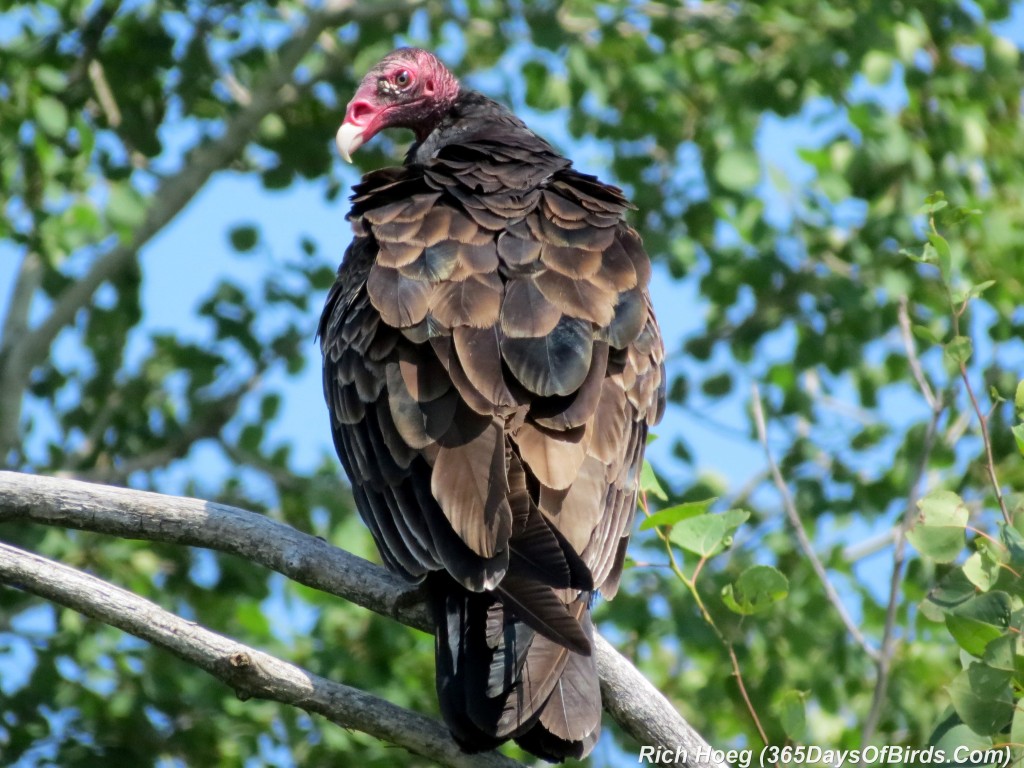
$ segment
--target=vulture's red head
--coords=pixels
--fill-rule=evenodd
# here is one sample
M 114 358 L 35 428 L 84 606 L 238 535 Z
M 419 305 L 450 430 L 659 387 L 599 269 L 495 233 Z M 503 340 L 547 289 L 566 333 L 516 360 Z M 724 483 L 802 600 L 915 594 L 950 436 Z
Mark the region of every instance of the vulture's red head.
M 434 55 L 421 49 L 405 48 L 391 52 L 367 73 L 347 107 L 345 118 L 336 135 L 336 141 L 340 154 L 346 161 L 351 162 L 351 154 L 378 132 L 389 127 L 412 128 L 420 141 L 435 127 L 454 102 L 459 92 L 459 82 Z

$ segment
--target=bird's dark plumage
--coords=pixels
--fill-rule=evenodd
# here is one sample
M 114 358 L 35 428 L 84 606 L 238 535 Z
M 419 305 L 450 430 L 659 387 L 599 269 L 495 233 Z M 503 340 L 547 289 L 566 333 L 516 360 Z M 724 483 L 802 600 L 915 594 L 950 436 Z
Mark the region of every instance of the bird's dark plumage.
M 370 72 L 350 106 L 338 143 L 345 155 L 382 127 L 404 125 L 418 134 L 404 166 L 368 173 L 354 190 L 350 218 L 355 232 L 319 322 L 325 392 L 336 450 L 350 478 L 359 511 L 372 532 L 386 565 L 412 580 L 427 580 L 437 627 L 437 689 L 444 716 L 455 738 L 468 750 L 484 750 L 511 738 L 541 757 L 553 760 L 586 755 L 598 738 L 601 712 L 589 609 L 596 590 L 610 598 L 617 590 L 636 503 L 638 479 L 648 427 L 659 419 L 664 405 L 663 347 L 647 290 L 651 267 L 638 235 L 622 218 L 630 206 L 619 190 L 580 172 L 504 107 L 472 90 L 462 89 L 431 54 L 406 48 L 392 54 Z

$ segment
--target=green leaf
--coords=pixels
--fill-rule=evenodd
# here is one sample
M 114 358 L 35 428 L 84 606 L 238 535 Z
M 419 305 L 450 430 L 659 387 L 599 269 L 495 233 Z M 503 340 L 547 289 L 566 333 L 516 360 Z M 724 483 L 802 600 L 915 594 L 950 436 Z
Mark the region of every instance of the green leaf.
M 969 360 L 972 354 L 972 341 L 970 337 L 962 336 L 957 336 L 944 345 L 944 350 L 945 356 L 957 365 L 964 364 Z
M 265 612 L 262 607 L 255 603 L 240 603 L 235 610 L 235 619 L 243 629 L 259 637 L 266 637 L 271 634 L 270 623 Z
M 764 565 L 754 565 L 745 570 L 733 584 L 726 585 L 722 590 L 722 598 L 727 607 L 734 612 L 743 615 L 750 615 L 764 611 L 788 595 L 789 588 L 788 579 L 776 568 Z
M 952 256 L 950 247 L 946 239 L 937 233 L 931 232 L 928 236 L 929 242 L 935 250 L 936 257 L 936 261 L 942 273 L 944 281 L 948 282 L 951 276 L 952 268 Z
M 148 577 L 151 577 L 158 573 L 162 565 L 160 558 L 152 550 L 137 550 L 131 554 L 130 560 L 133 569 L 137 574 Z
M 269 393 L 262 398 L 260 405 L 260 413 L 261 419 L 265 422 L 273 421 L 280 409 L 281 401 L 281 395 L 274 393 Z
M 229 237 L 232 247 L 240 253 L 245 253 L 254 249 L 258 242 L 259 238 L 259 233 L 257 228 L 253 225 L 241 225 L 230 230 Z
M 965 748 L 972 750 L 978 749 L 983 750 L 991 748 L 993 743 L 991 738 L 979 735 L 968 726 L 961 722 L 955 713 L 949 718 L 956 723 L 941 733 L 941 735 L 934 743 L 936 751 L 941 750 L 948 756 L 952 756 L 957 749 Z M 941 765 L 948 766 L 954 766 L 951 760 Z
M 258 131 L 260 139 L 265 142 L 274 142 L 282 140 L 288 131 L 284 121 L 280 115 L 275 113 L 270 113 L 263 118 L 260 122 Z
M 1016 636 L 1012 633 L 1007 633 L 996 638 L 989 642 L 982 656 L 982 660 L 991 667 L 1012 673 L 1016 672 Z
M 987 540 L 981 539 L 977 541 L 978 550 L 969 557 L 963 566 L 963 570 L 968 579 L 983 592 L 987 591 L 992 588 L 1000 575 L 1003 558 L 1001 552 Z
M 705 500 L 685 502 L 659 511 L 644 519 L 639 526 L 640 530 L 647 530 L 659 526 L 671 526 L 685 519 L 706 513 L 709 507 L 716 501 L 718 497 L 713 497 Z
M 996 566 L 996 571 L 993 575 L 991 568 L 991 564 L 984 560 L 984 556 L 979 552 L 974 552 L 966 561 L 963 566 L 963 570 L 968 579 L 983 592 L 989 590 L 998 574 L 998 566 Z
M 774 702 L 773 709 L 787 737 L 794 742 L 802 742 L 806 736 L 806 707 L 807 691 L 789 690 L 784 693 Z
M 987 280 L 970 287 L 967 293 L 967 298 L 973 298 L 981 296 L 986 290 L 996 284 L 996 280 Z
M 63 138 L 67 133 L 69 121 L 67 109 L 61 101 L 51 96 L 42 96 L 35 101 L 34 108 L 34 114 L 36 121 L 43 132 L 48 136 L 55 139 Z
M 1015 410 L 1019 418 L 1024 418 L 1024 378 L 1018 382 L 1015 392 L 1014 400 Z
M 939 260 L 938 254 L 933 245 L 929 243 L 925 243 L 923 247 L 921 256 L 919 260 L 922 263 L 937 264 Z
M 651 495 L 664 501 L 669 498 L 660 484 L 650 463 L 645 459 L 642 467 L 640 479 L 640 489 L 641 493 Z
M 252 454 L 258 454 L 264 435 L 264 431 L 261 425 L 253 424 L 248 424 L 241 431 L 238 442 L 241 447 Z
M 715 176 L 719 183 L 727 189 L 737 192 L 747 191 L 756 186 L 761 176 L 760 161 L 754 152 L 744 149 L 731 149 L 723 152 L 719 157 L 715 167 Z
M 969 217 L 981 215 L 982 211 L 978 209 L 971 209 L 964 207 L 957 206 L 949 212 L 949 220 L 955 225 L 961 224 L 969 218 Z
M 43 65 L 35 69 L 35 80 L 42 86 L 51 92 L 55 93 L 59 93 L 67 88 L 68 80 L 68 74 L 61 70 L 51 66 Z
M 912 25 L 904 23 L 896 23 L 894 27 L 894 37 L 896 44 L 896 52 L 902 61 L 909 64 L 918 50 L 922 48 L 928 41 L 927 32 Z
M 670 541 L 683 549 L 704 557 L 716 554 L 731 545 L 731 534 L 750 517 L 750 513 L 744 510 L 731 510 L 721 514 L 706 514 L 683 520 L 674 526 L 670 534 Z
M 133 232 L 143 223 L 146 213 L 145 201 L 129 182 L 120 182 L 111 186 L 106 213 L 107 218 L 114 227 L 120 230 L 125 230 L 124 234 L 129 234 Z
M 945 620 L 945 614 L 943 609 L 929 599 L 926 599 L 921 602 L 919 607 L 922 615 L 930 621 L 937 623 L 943 623 Z M 973 595 L 973 587 L 972 592 Z
M 959 305 L 978 297 L 986 290 L 996 284 L 992 279 L 975 285 L 968 285 L 959 287 L 951 291 L 951 299 L 954 304 Z
M 963 573 L 962 569 L 956 568 L 947 573 L 929 592 L 922 606 L 929 618 L 936 621 L 943 621 L 946 613 L 976 596 L 978 591 Z M 935 607 L 930 611 L 929 606 Z
M 1012 744 L 1017 745 L 1024 744 L 1024 703 L 1019 700 L 1015 703 L 1008 741 Z M 1017 754 L 1017 760 L 1014 761 L 1013 765 L 1020 765 L 1019 758 Z M 1016 745 L 1016 751 L 1019 752 L 1020 747 Z
M 1024 536 L 1015 527 L 1002 524 L 1000 526 L 1000 539 L 1007 548 L 1010 563 L 1015 569 L 1024 564 Z
M 935 251 L 929 246 L 925 246 L 925 249 L 919 254 L 906 249 L 900 249 L 899 253 L 916 262 L 921 263 L 933 263 L 934 261 L 933 255 Z
M 913 325 L 912 330 L 913 334 L 927 343 L 935 345 L 941 343 L 941 339 L 929 328 L 927 326 L 917 325 Z
M 1010 428 L 1013 435 L 1019 452 L 1024 456 L 1024 424 L 1019 424 Z
M 979 735 L 990 735 L 998 732 L 1009 723 L 1014 711 L 1012 691 L 1010 685 L 1011 674 L 1003 670 L 995 669 L 979 662 L 974 662 L 957 676 L 947 688 L 954 708 L 964 723 Z
M 946 613 L 946 624 L 947 628 L 960 647 L 972 655 L 981 658 L 988 644 L 1005 633 L 1009 627 L 1012 609 L 1010 596 L 1001 590 L 979 595 L 956 606 Z
M 969 513 L 961 498 L 956 494 L 949 491 L 935 491 L 918 502 L 920 513 L 912 528 L 908 531 L 907 538 L 921 554 L 938 562 L 952 562 L 959 555 L 965 544 L 965 527 L 968 521 Z
M 893 58 L 888 52 L 876 49 L 867 52 L 862 61 L 862 71 L 870 83 L 874 85 L 881 85 L 888 82 L 892 74 L 893 66 Z

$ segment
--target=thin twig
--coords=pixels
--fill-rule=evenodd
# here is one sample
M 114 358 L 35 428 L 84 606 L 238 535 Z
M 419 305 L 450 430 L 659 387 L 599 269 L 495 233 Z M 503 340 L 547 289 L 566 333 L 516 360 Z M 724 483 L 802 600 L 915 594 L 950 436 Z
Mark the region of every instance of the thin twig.
M 804 376 L 804 383 L 809 395 L 813 398 L 816 404 L 835 413 L 840 416 L 854 420 L 865 426 L 871 426 L 877 424 L 878 420 L 867 410 L 845 402 L 823 392 L 821 379 L 816 370 L 808 370 Z
M 452 768 L 523 768 L 521 763 L 494 752 L 467 756 L 457 745 L 440 722 L 398 706 L 356 688 L 337 683 L 211 631 L 168 612 L 144 598 L 52 560 L 0 543 L 0 581 L 54 602 L 115 627 L 170 652 L 232 687 L 240 699 L 258 698 L 275 701 L 319 714 L 344 728 L 358 730 Z
M 227 71 L 221 74 L 221 79 L 234 100 L 237 104 L 243 107 L 249 106 L 252 101 L 252 96 L 250 92 L 235 76 L 232 72 Z
M 712 416 L 704 409 L 688 404 L 683 404 L 679 406 L 688 416 L 701 423 L 712 428 L 717 435 L 729 437 L 741 442 L 745 443 L 749 442 L 749 436 L 746 430 L 737 426 L 731 425 L 717 419 Z
M 88 75 L 104 115 L 109 126 L 115 129 L 119 127 L 122 121 L 122 115 L 106 76 L 102 65 L 98 59 L 92 59 L 88 65 Z
M 769 741 L 758 714 L 748 694 L 740 666 L 732 644 L 720 630 L 707 608 L 697 588 L 697 579 L 708 558 L 704 555 L 698 562 L 691 577 L 687 577 L 678 563 L 668 534 L 660 528 L 656 528 L 656 533 L 664 543 L 669 560 L 669 566 L 676 577 L 689 591 L 704 621 L 712 630 L 728 653 L 731 662 L 733 674 L 749 714 L 764 745 L 768 745 Z M 643 503 L 644 513 L 648 512 L 645 497 Z
M 938 432 L 938 425 L 945 409 L 944 398 L 937 396 L 924 374 L 913 339 L 907 301 L 904 296 L 900 302 L 898 313 L 902 337 L 907 359 L 919 388 L 932 413 L 927 426 L 921 453 L 908 493 L 907 501 L 900 523 L 895 530 L 893 561 L 886 615 L 879 656 L 876 660 L 876 680 L 872 697 L 872 702 L 863 730 L 862 743 L 869 743 L 877 728 L 886 697 L 890 678 L 892 661 L 896 650 L 895 627 L 899 598 L 906 558 L 906 535 L 916 517 L 918 500 L 921 493 L 921 486 Z
M 906 535 L 916 516 L 920 488 L 934 444 L 939 420 L 943 412 L 942 401 L 935 399 L 936 404 L 927 426 L 920 459 L 916 468 L 901 523 L 897 529 L 894 548 L 892 572 L 880 653 L 875 659 L 877 671 L 871 706 L 863 729 L 862 744 L 869 743 L 877 727 L 885 700 L 890 678 L 891 666 L 896 647 L 895 624 L 906 557 Z
M 969 411 L 964 410 L 955 414 L 948 422 L 943 439 L 944 443 L 951 448 L 964 436 L 970 427 L 972 417 Z
M 973 389 L 965 360 L 959 358 L 958 365 L 960 374 L 981 429 L 986 456 L 986 469 L 1003 518 L 1007 525 L 1012 525 L 1012 520 L 1007 508 L 997 474 L 988 425 L 990 414 L 983 413 Z M 960 319 L 967 310 L 971 300 L 969 296 L 958 303 L 953 297 L 949 276 L 942 272 L 943 281 L 950 309 L 954 334 L 956 339 L 961 338 Z M 936 229 L 934 211 L 929 217 L 929 228 L 937 237 L 941 237 Z
M 747 690 L 741 669 L 732 644 L 724 635 L 718 627 L 703 601 L 697 588 L 697 579 L 708 559 L 705 555 L 698 562 L 691 577 L 686 577 L 675 556 L 669 535 L 660 528 L 656 528 L 656 533 L 664 544 L 669 559 L 668 566 L 677 578 L 689 591 L 705 622 L 713 631 L 728 653 L 732 667 L 733 675 L 752 721 L 764 745 L 769 746 L 768 738 Z M 646 516 L 650 516 L 646 493 L 642 493 L 639 498 L 642 510 Z
M 851 564 L 876 554 L 894 545 L 898 535 L 895 527 L 869 537 L 864 540 L 845 546 L 842 551 L 842 558 Z
M 898 319 L 901 332 L 901 338 L 911 370 L 916 382 L 930 409 L 934 412 L 939 408 L 939 402 L 924 372 L 917 354 L 913 339 L 912 328 L 908 308 L 908 300 L 906 296 L 901 296 L 898 308 Z
M 742 507 L 748 504 L 750 498 L 764 482 L 769 476 L 768 470 L 758 470 L 742 484 L 743 485 L 730 496 L 725 498 L 723 503 L 726 509 L 732 509 Z
M 879 653 L 877 649 L 871 646 L 846 609 L 841 599 L 831 583 L 824 567 L 813 548 L 785 481 L 774 459 L 767 437 L 767 431 L 759 388 L 756 382 L 752 386 L 752 399 L 753 413 L 759 441 L 762 445 L 773 481 L 780 495 L 786 515 L 796 535 L 800 548 L 811 564 L 823 587 L 827 598 L 834 607 L 840 619 L 850 635 L 871 659 L 877 661 Z
M 997 475 L 991 439 L 988 427 L 989 415 L 983 413 L 973 390 L 965 363 L 960 361 L 959 370 L 971 403 L 980 425 L 986 456 L 986 469 L 1003 518 L 1007 525 L 1012 525 L 1012 520 L 1007 507 Z
M 747 691 L 742 675 L 740 673 L 740 666 L 732 643 L 726 642 L 726 648 L 729 655 L 735 677 L 742 697 L 748 710 L 752 715 L 760 737 L 765 746 L 769 746 L 769 742 L 766 733 L 761 724 L 755 709 Z

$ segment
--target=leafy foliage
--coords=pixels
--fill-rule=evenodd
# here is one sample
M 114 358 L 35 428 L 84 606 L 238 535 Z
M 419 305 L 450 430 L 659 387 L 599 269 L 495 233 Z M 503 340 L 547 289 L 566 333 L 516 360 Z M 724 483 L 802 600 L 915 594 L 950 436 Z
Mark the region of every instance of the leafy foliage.
M 1020 256 L 1024 241 L 1020 52 L 1008 1 L 849 4 L 823 0 L 716 3 L 392 1 L 311 5 L 292 2 L 22 3 L 0 21 L 0 190 L 0 260 L 15 264 L 0 331 L 0 455 L 7 467 L 201 496 L 257 509 L 369 557 L 373 547 L 342 488 L 329 444 L 292 416 L 294 400 L 318 400 L 312 333 L 321 301 L 345 243 L 341 198 L 356 177 L 331 162 L 330 143 L 346 98 L 367 65 L 400 42 L 436 48 L 471 84 L 507 101 L 589 170 L 621 183 L 639 208 L 635 221 L 667 284 L 657 309 L 665 325 L 680 329 L 670 347 L 672 405 L 644 485 L 661 506 L 638 534 L 621 592 L 597 611 L 602 626 L 717 747 L 766 740 L 844 748 L 898 741 L 915 745 L 1024 743 L 1019 648 L 1023 543 L 1020 515 L 1024 407 Z M 271 704 L 238 701 L 203 674 L 104 627 L 7 589 L 0 591 L 0 751 L 5 765 L 219 765 L 417 764 L 387 747 Z M 3 539 L 103 576 L 215 629 L 418 711 L 433 709 L 431 640 L 227 556 L 28 526 L 2 530 Z M 258 219 L 239 201 L 190 249 L 227 263 L 192 306 L 183 300 L 172 328 L 153 323 L 143 296 L 164 265 L 149 258 L 163 235 L 209 206 L 208 188 L 238 179 L 275 204 L 309 190 L 332 206 L 338 221 L 328 241 L 310 229 L 285 245 L 274 236 L 286 217 Z M 765 446 L 778 463 L 802 525 L 865 642 L 852 638 L 784 514 L 781 492 L 761 466 Z M 399 153 L 384 137 L 359 152 L 361 168 L 380 167 Z M 598 750 L 591 764 L 632 764 L 636 745 L 621 744 Z M 759 446 L 750 387 L 758 383 L 769 437 Z

